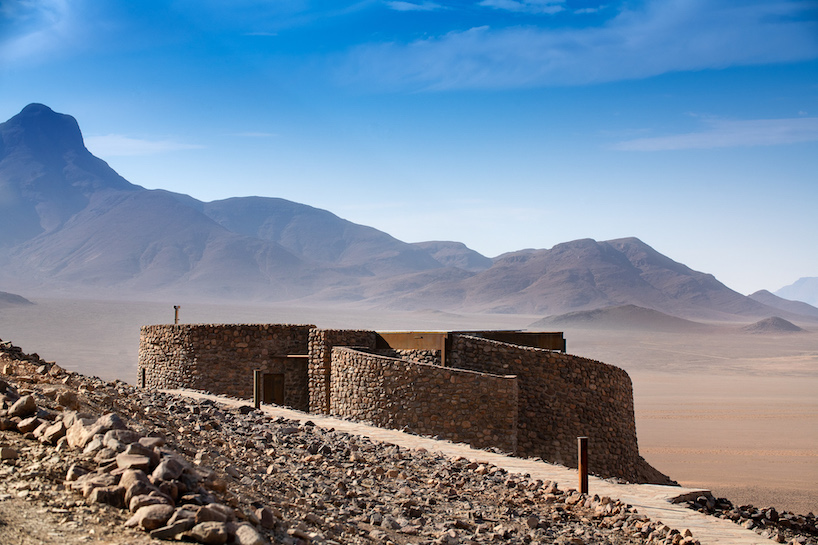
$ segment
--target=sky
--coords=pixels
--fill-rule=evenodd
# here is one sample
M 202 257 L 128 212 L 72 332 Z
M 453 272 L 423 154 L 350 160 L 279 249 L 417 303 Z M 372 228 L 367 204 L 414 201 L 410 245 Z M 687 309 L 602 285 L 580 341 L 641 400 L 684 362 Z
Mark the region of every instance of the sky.
M 668 257 L 714 276 L 740 293 L 778 289 L 803 277 L 818 276 L 818 1 L 690 0 L 633 1 L 549 0 L 393 1 L 231 0 L 106 1 L 82 0 L 1 0 L 0 5 L 0 120 L 9 118 L 36 101 L 77 118 L 88 148 L 134 184 L 185 193 L 204 201 L 251 195 L 283 198 L 329 210 L 346 219 L 378 228 L 404 241 L 457 240 L 489 257 L 524 248 L 546 248 L 583 237 L 602 241 L 634 235 Z

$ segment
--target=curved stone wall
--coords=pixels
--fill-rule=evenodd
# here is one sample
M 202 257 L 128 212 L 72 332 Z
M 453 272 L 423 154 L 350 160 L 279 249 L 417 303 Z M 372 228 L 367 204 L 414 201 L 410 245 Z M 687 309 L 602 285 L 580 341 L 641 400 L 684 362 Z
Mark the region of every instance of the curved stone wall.
M 332 352 L 330 402 L 332 414 L 372 423 L 377 426 L 398 429 L 404 428 L 413 433 L 439 436 L 453 441 L 466 443 L 478 448 L 496 447 L 504 451 L 513 453 L 517 452 L 517 417 L 518 403 L 517 378 L 512 376 L 500 376 L 413 362 L 337 346 Z
M 301 410 L 307 410 L 309 405 L 308 390 L 307 357 L 293 358 L 288 356 L 298 355 L 307 356 L 310 325 L 254 324 L 179 324 L 145 326 L 141 328 L 137 384 L 147 388 L 191 388 L 243 398 L 253 398 L 253 371 L 259 369 L 265 372 L 284 375 L 285 405 Z
M 605 477 L 619 477 L 634 481 L 639 480 L 640 462 L 636 433 L 631 379 L 624 370 L 601 362 L 558 352 L 509 344 L 465 335 L 453 335 L 449 362 L 454 367 L 487 373 L 517 375 L 519 390 L 518 455 L 535 457 L 577 468 L 577 436 L 589 436 L 589 472 Z
M 331 410 L 330 403 L 330 389 L 332 358 L 332 351 L 334 346 L 352 346 L 370 349 L 376 346 L 376 332 L 369 330 L 363 330 L 313 329 L 309 335 L 309 412 L 329 414 Z

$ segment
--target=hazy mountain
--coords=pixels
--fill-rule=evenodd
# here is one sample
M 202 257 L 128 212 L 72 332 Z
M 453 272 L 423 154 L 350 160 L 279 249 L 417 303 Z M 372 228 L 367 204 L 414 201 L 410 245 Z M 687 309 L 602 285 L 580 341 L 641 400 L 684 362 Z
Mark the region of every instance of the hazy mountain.
M 792 284 L 777 290 L 774 294 L 785 299 L 802 301 L 811 305 L 818 306 L 818 277 L 803 277 Z
M 0 308 L 16 306 L 27 305 L 33 305 L 34 303 L 23 297 L 19 295 L 14 294 L 0 291 Z
M 0 124 L 0 234 L 0 247 L 8 247 L 43 233 L 54 231 L 87 206 L 93 194 L 107 190 L 136 191 L 140 188 L 129 183 L 101 160 L 92 155 L 85 147 L 76 121 L 70 116 L 56 113 L 42 104 L 31 104 L 5 123 Z
M 792 301 L 778 296 L 766 290 L 760 290 L 748 296 L 754 300 L 770 307 L 786 311 L 790 313 L 807 316 L 818 317 L 818 308 L 801 301 Z
M 442 265 L 446 267 L 455 267 L 467 271 L 476 272 L 486 270 L 492 266 L 493 260 L 475 251 L 470 249 L 464 243 L 449 241 L 429 241 L 414 243 L 413 245 L 427 252 L 437 261 Z
M 803 329 L 782 318 L 774 316 L 759 321 L 750 325 L 742 327 L 742 331 L 758 334 L 771 334 L 792 333 L 803 332 Z
M 276 198 L 246 197 L 204 203 L 190 196 L 132 185 L 86 149 L 76 120 L 34 103 L 0 127 L 0 286 L 34 293 L 58 292 L 95 296 L 220 298 L 267 300 L 300 299 L 352 303 L 372 308 L 459 310 L 549 315 L 630 305 L 681 317 L 733 320 L 781 315 L 789 319 L 804 308 L 776 309 L 732 291 L 710 275 L 693 270 L 661 254 L 636 238 L 598 242 L 588 239 L 559 244 L 550 249 L 516 251 L 491 260 L 457 242 L 406 243 L 373 228 L 349 222 L 325 210 Z
M 277 243 L 305 259 L 319 263 L 343 267 L 357 267 L 359 275 L 392 275 L 441 267 L 442 265 L 428 253 L 376 229 L 347 221 L 327 211 L 278 198 L 244 197 L 204 203 L 202 209 L 206 215 L 233 232 Z
M 666 257 L 635 237 L 602 242 L 586 239 L 559 244 L 548 250 L 527 250 L 503 255 L 495 259 L 493 267 L 466 280 L 468 291 L 465 301 L 468 305 L 498 311 L 509 309 L 536 314 L 554 314 L 631 304 L 686 318 L 727 318 L 733 316 L 755 316 L 770 315 L 766 307 L 724 286 L 711 275 L 695 271 Z
M 708 326 L 704 324 L 679 318 L 665 314 L 661 312 L 632 305 L 623 305 L 587 311 L 580 311 L 554 316 L 547 317 L 530 324 L 529 329 L 576 328 L 605 329 L 619 330 L 676 331 L 700 332 L 707 330 Z
M 328 286 L 354 284 L 364 276 L 403 274 L 443 266 L 426 252 L 369 227 L 354 224 L 325 211 L 279 199 L 246 198 L 204 203 L 186 195 L 159 190 L 150 191 L 129 183 L 86 149 L 76 120 L 34 103 L 0 126 L 0 242 L 6 249 L 0 257 L 0 278 L 25 286 L 85 293 L 127 294 L 131 292 L 172 293 L 279 300 L 302 297 Z

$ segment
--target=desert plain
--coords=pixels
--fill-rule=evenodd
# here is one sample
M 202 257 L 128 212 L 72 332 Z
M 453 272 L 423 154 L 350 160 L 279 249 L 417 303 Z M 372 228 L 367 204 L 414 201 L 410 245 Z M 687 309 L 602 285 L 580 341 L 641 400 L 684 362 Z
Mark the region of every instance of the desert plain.
M 705 488 L 738 504 L 775 507 L 801 513 L 818 512 L 818 324 L 801 324 L 807 331 L 796 333 L 763 332 L 750 333 L 742 330 L 743 324 L 711 324 L 699 331 L 657 331 L 639 321 L 619 324 L 617 329 L 564 328 L 568 352 L 625 368 L 633 380 L 635 413 L 640 452 L 651 464 L 684 486 Z M 504 314 L 477 315 L 426 311 L 407 312 L 379 311 L 350 307 L 309 307 L 292 305 L 109 301 L 31 298 L 36 305 L 0 308 L 0 338 L 68 369 L 107 379 L 135 383 L 140 326 L 173 321 L 173 304 L 181 304 L 180 321 L 187 323 L 309 323 L 328 328 L 370 328 L 380 330 L 410 330 L 525 329 L 543 316 Z

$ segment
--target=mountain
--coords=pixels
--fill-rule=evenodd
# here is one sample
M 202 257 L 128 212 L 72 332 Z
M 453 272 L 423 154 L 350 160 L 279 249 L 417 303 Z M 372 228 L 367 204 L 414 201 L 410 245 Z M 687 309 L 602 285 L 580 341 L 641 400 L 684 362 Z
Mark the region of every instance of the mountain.
M 663 331 L 678 332 L 683 331 L 692 332 L 702 332 L 708 330 L 708 326 L 704 324 L 679 318 L 665 314 L 661 312 L 632 305 L 622 305 L 587 311 L 580 311 L 544 318 L 529 325 L 528 329 L 575 328 L 626 330 Z
M 0 279 L 27 288 L 95 295 L 163 294 L 273 300 L 296 299 L 330 286 L 352 285 L 369 276 L 405 274 L 444 266 L 427 252 L 369 227 L 354 224 L 323 210 L 279 199 L 245 198 L 204 203 L 186 195 L 147 189 L 129 183 L 85 148 L 79 126 L 71 116 L 56 113 L 42 104 L 31 104 L 0 127 L 0 239 L 4 250 L 0 255 Z
M 818 308 L 801 301 L 792 301 L 778 296 L 766 290 L 760 290 L 748 296 L 752 299 L 773 308 L 782 310 L 794 314 L 798 314 L 806 316 L 818 317 Z
M 391 275 L 437 268 L 444 266 L 428 253 L 417 247 L 398 240 L 383 232 L 342 219 L 330 212 L 278 198 L 244 197 L 203 203 L 202 211 L 210 218 L 230 231 L 251 237 L 274 242 L 303 258 L 320 264 L 356 268 L 359 275 Z
M 19 295 L 14 294 L 0 291 L 0 308 L 18 306 L 33 305 L 34 303 L 23 297 Z
M 818 306 L 818 277 L 803 277 L 792 284 L 777 290 L 774 294 L 785 299 L 802 301 L 813 306 Z
M 493 263 L 491 259 L 482 255 L 475 251 L 470 249 L 464 244 L 459 242 L 445 241 L 430 241 L 424 242 L 414 243 L 415 246 L 427 252 L 442 265 L 448 267 L 454 267 L 463 270 L 473 272 L 477 272 L 485 270 L 491 267 Z
M 491 268 L 464 279 L 457 289 L 462 295 L 460 302 L 464 308 L 489 312 L 511 312 L 549 315 L 631 304 L 686 318 L 732 319 L 736 316 L 770 316 L 769 308 L 724 286 L 711 275 L 695 271 L 666 257 L 635 237 L 601 242 L 585 239 L 559 244 L 550 249 L 518 251 L 496 257 Z M 429 293 L 430 299 L 440 297 L 455 287 L 441 284 Z
M 95 157 L 85 148 L 77 122 L 70 116 L 56 113 L 42 104 L 31 104 L 5 123 L 0 124 L 0 196 L 0 231 L 3 235 L 0 239 L 0 247 L 8 247 L 43 233 L 55 231 L 88 205 L 93 194 L 110 190 L 130 192 L 141 189 L 122 178 L 103 161 Z
M 164 190 L 149 190 L 128 182 L 85 148 L 77 120 L 40 104 L 30 104 L 0 127 L 0 286 L 30 293 L 98 297 L 255 300 L 353 304 L 367 308 L 522 313 L 552 315 L 630 305 L 683 318 L 746 321 L 776 315 L 789 319 L 817 319 L 806 307 L 772 308 L 781 301 L 757 301 L 727 288 L 711 275 L 695 271 L 663 255 L 635 237 L 599 242 L 587 238 L 556 245 L 552 248 L 521 250 L 490 259 L 454 241 L 404 242 L 371 227 L 355 224 L 325 210 L 276 198 L 246 197 L 207 202 Z

